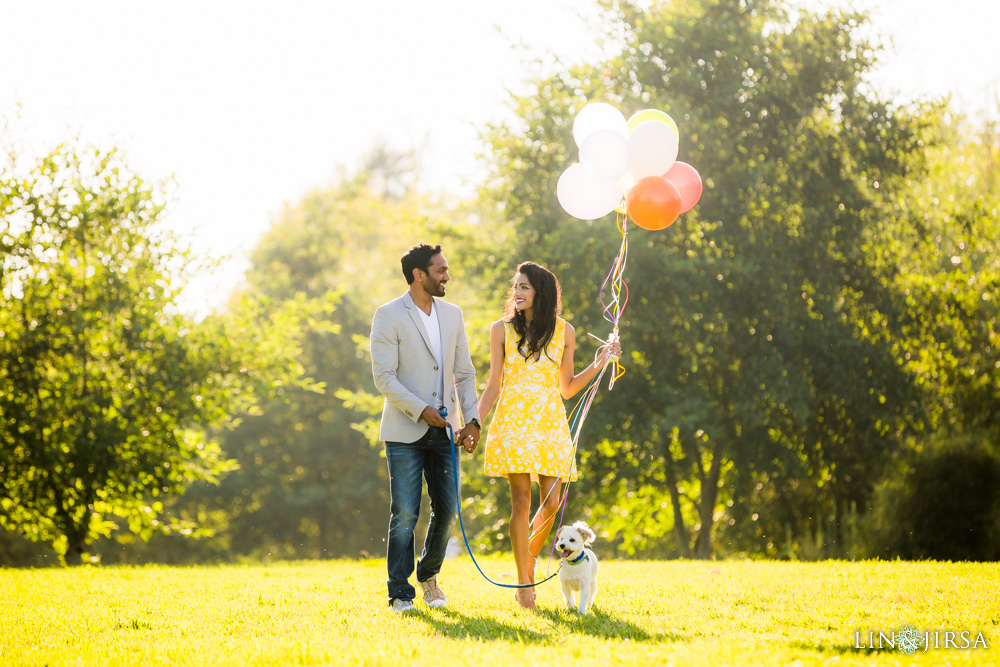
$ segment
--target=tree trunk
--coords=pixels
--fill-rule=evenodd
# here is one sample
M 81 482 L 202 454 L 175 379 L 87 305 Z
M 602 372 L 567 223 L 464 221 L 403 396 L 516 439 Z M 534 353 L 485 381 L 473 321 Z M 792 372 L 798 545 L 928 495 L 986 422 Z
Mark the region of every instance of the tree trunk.
M 699 514 L 701 525 L 697 535 L 694 547 L 694 558 L 709 559 L 713 555 L 712 530 L 714 523 L 714 514 L 716 502 L 718 497 L 719 481 L 721 470 L 721 446 L 717 443 L 712 451 L 712 459 L 708 474 L 702 477 L 701 497 L 699 504 Z
M 668 478 L 668 489 L 670 494 L 674 520 L 674 532 L 681 558 L 691 558 L 690 539 L 684 521 L 682 510 L 680 493 L 678 489 L 677 475 L 674 466 L 674 462 L 668 449 L 665 455 L 665 460 Z
M 82 564 L 82 556 L 86 549 L 87 545 L 87 539 L 86 529 L 80 527 L 68 520 L 65 527 L 65 533 L 67 540 L 66 551 L 64 555 L 64 560 L 67 566 L 74 566 Z
M 76 521 L 72 512 L 59 484 L 59 480 L 50 480 L 53 495 L 56 505 L 56 513 L 61 522 L 56 527 L 61 527 L 67 541 L 66 550 L 63 557 L 65 564 L 71 566 L 82 564 L 82 557 L 87 545 L 89 515 L 85 511 L 80 518 L 80 524 Z
M 82 555 L 84 551 L 84 545 L 79 543 L 74 545 L 75 544 L 68 545 L 64 558 L 66 565 L 71 566 L 82 565 Z

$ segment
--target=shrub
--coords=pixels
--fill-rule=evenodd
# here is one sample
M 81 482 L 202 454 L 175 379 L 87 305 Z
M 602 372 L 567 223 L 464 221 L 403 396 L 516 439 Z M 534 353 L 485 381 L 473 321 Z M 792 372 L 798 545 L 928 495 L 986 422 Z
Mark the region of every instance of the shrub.
M 1000 559 L 1000 450 L 996 433 L 936 434 L 905 448 L 896 465 L 875 491 L 869 523 L 874 556 L 888 558 L 985 561 Z

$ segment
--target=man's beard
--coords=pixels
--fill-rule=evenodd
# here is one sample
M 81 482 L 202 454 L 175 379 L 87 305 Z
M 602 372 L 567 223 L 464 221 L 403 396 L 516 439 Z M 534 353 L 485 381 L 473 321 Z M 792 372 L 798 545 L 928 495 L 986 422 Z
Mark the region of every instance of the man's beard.
M 431 282 L 425 283 L 425 292 L 434 297 L 441 297 L 445 296 L 445 285 L 439 281 Z

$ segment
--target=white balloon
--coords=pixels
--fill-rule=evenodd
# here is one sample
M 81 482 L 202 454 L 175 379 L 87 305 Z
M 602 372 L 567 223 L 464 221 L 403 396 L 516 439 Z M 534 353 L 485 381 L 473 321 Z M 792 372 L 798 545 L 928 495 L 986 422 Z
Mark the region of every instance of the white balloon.
M 626 137 L 610 129 L 604 129 L 593 132 L 583 143 L 580 148 L 580 162 L 592 176 L 603 181 L 614 181 L 619 179 L 628 171 L 631 160 L 631 149 Z
M 578 147 L 582 147 L 583 143 L 593 132 L 603 129 L 610 129 L 620 134 L 624 137 L 628 137 L 628 127 L 627 122 L 622 113 L 612 105 L 604 103 L 592 103 L 585 106 L 577 115 L 574 121 L 573 130 L 574 139 Z
M 633 129 L 629 135 L 628 142 L 631 148 L 631 161 L 628 171 L 629 175 L 637 180 L 649 176 L 661 176 L 669 170 L 676 160 L 679 149 L 679 142 L 677 133 L 666 123 L 658 120 L 649 120 L 641 123 Z
M 582 220 L 592 220 L 603 217 L 614 211 L 622 199 L 621 183 L 617 181 L 602 181 L 594 178 L 582 164 L 573 164 L 559 178 L 556 192 L 559 203 L 569 215 Z

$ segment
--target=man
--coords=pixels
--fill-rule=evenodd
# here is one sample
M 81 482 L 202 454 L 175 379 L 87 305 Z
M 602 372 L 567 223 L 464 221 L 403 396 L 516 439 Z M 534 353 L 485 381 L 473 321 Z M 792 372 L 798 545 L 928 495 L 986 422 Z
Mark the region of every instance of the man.
M 401 259 L 402 271 L 410 288 L 402 296 L 379 307 L 374 316 L 371 335 L 371 351 L 375 384 L 385 398 L 380 428 L 380 439 L 384 441 L 390 481 L 391 513 L 388 536 L 387 559 L 389 604 L 396 613 L 412 612 L 415 590 L 408 580 L 414 569 L 414 536 L 422 495 L 421 475 L 427 481 L 431 517 L 416 573 L 425 603 L 432 607 L 442 607 L 448 602 L 437 581 L 458 508 L 450 437 L 440 410 L 443 406 L 456 434 L 456 443 L 472 453 L 480 440 L 475 373 L 470 355 L 461 308 L 441 300 L 451 276 L 441 247 L 422 244 L 411 248 Z M 460 429 L 460 414 L 465 424 Z

